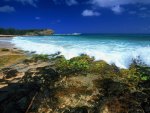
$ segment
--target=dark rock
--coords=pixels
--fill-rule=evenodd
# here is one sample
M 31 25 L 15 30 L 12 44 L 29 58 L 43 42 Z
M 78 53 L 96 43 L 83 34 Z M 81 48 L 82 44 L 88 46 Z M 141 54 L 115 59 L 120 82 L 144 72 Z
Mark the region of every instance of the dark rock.
M 18 71 L 16 69 L 10 68 L 5 68 L 1 71 L 3 71 L 4 77 L 5 78 L 7 79 L 13 77 L 17 76 Z
M 74 108 L 70 108 L 69 110 L 64 111 L 64 113 L 88 113 L 88 111 L 87 107 L 78 107 Z
M 24 64 L 29 64 L 33 62 L 34 61 L 30 59 L 26 59 L 21 62 Z
M 49 80 L 53 80 L 58 79 L 59 74 L 53 69 L 49 66 L 44 66 L 46 67 L 41 67 L 37 68 L 38 72 L 37 74 L 44 75 L 45 79 Z
M 0 96 L 0 103 L 7 99 L 9 97 L 9 93 L 5 92 L 0 92 L 1 93 Z
M 4 87 L 0 89 L 0 113 L 24 113 L 31 102 L 35 94 L 40 94 L 40 98 L 39 96 L 35 96 L 35 101 L 31 107 L 29 111 L 31 111 L 35 112 L 39 108 L 40 104 L 44 104 L 40 102 L 50 101 L 53 96 L 52 96 L 53 94 L 51 90 L 53 87 L 54 82 L 53 81 L 57 80 L 59 76 L 57 72 L 48 64 L 45 64 L 41 65 L 37 63 L 37 66 L 34 67 L 34 66 L 25 67 L 26 66 L 28 66 L 28 64 L 24 65 L 26 64 L 21 65 L 28 69 L 26 71 L 22 72 L 22 69 L 19 69 L 20 67 L 20 65 L 18 65 L 17 69 L 16 66 L 11 66 L 11 68 L 6 68 L 2 70 L 3 74 L 5 78 L 9 78 L 17 76 L 18 72 L 23 73 L 24 76 L 16 83 L 13 83 L 9 82 L 8 86 Z M 30 63 L 30 60 L 27 60 L 22 63 Z M 37 67 L 39 66 L 44 66 L 42 67 Z
M 102 80 L 98 80 L 94 81 L 95 84 L 98 89 L 100 89 L 100 94 L 101 92 L 104 96 L 104 98 L 99 100 L 99 107 L 97 107 L 99 113 L 100 111 L 101 113 L 102 108 L 106 108 L 105 107 L 109 110 L 109 113 L 127 113 L 125 112 L 132 113 L 150 113 L 149 98 L 149 94 L 150 94 L 149 90 L 144 88 L 146 90 L 141 90 L 131 93 L 129 88 L 128 85 L 127 85 L 123 83 L 114 81 L 110 79 L 104 79 Z M 148 87 L 149 85 L 149 83 L 145 82 L 144 83 L 142 82 L 141 86 L 144 87 Z M 114 107 L 116 111 L 114 112 L 111 111 Z
M 26 110 L 29 105 L 30 101 L 31 103 L 31 99 L 34 95 L 36 91 L 37 92 L 38 91 L 37 86 L 32 83 L 30 83 L 24 84 L 26 83 L 18 84 L 20 83 L 8 86 L 8 91 L 3 93 L 2 95 L 0 92 L 0 97 L 2 97 L 4 98 L 1 98 L 0 103 L 0 113 L 25 113 Z
M 24 97 L 20 99 L 17 103 L 20 109 L 26 109 L 27 105 L 28 102 L 27 97 Z
M 37 53 L 36 52 L 36 51 L 32 51 L 31 54 Z
M 129 89 L 127 85 L 123 83 L 113 81 L 112 79 L 103 79 L 105 80 L 101 80 L 95 81 L 95 83 L 96 87 L 100 89 L 101 90 L 102 90 L 103 95 L 107 96 L 105 97 L 110 96 L 114 96 L 125 95 L 123 94 L 129 93 Z
M 150 89 L 143 89 L 142 92 L 150 96 Z
M 150 88 L 150 80 L 145 80 L 147 81 L 143 81 L 138 84 L 139 87 L 142 88 Z
M 10 49 L 4 48 L 2 48 L 1 51 L 8 52 L 6 51 L 10 51 Z
M 19 113 L 15 108 L 15 102 L 11 102 L 7 104 L 4 109 L 3 113 Z
M 43 66 L 45 67 L 40 67 L 33 69 L 35 68 L 31 69 L 29 69 L 26 73 L 25 71 L 25 76 L 23 77 L 25 81 L 30 82 L 28 81 L 32 82 L 36 82 L 37 84 L 41 84 L 45 82 L 47 85 L 58 79 L 59 76 L 57 72 L 49 66 Z
M 134 99 L 139 102 L 145 102 L 147 100 L 148 96 L 148 95 L 142 92 L 135 92 L 131 94 Z
M 145 113 L 150 113 L 150 102 L 145 102 L 141 104 L 142 107 Z

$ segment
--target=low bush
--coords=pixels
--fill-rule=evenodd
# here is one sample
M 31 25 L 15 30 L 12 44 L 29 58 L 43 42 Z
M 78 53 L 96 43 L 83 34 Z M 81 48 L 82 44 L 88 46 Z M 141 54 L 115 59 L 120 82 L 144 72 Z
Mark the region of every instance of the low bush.
M 31 60 L 38 61 L 39 60 L 44 61 L 48 61 L 49 59 L 49 55 L 39 54 L 41 55 L 34 54 L 31 59 Z
M 94 58 L 89 57 L 88 55 L 83 54 L 77 57 L 71 58 L 70 60 L 66 60 L 65 57 L 59 57 L 59 59 L 57 59 L 56 65 L 56 69 L 62 74 L 88 74 L 86 73 L 99 74 L 105 76 L 105 77 L 108 76 L 110 77 L 115 76 L 120 74 L 120 71 L 118 67 L 113 64 L 111 65 L 107 64 L 106 62 L 101 60 L 102 61 L 94 61 Z
M 108 64 L 104 61 L 100 60 L 102 61 L 95 61 L 91 63 L 90 67 L 89 72 L 94 73 L 101 73 L 105 74 L 107 72 L 105 71 L 111 70 L 108 68 L 110 68 L 109 64 Z
M 134 61 L 130 66 L 130 68 L 128 69 L 120 69 L 114 64 L 110 65 L 106 63 L 107 62 L 100 60 L 102 61 L 94 61 L 94 58 L 92 58 L 85 54 L 83 54 L 77 57 L 74 57 L 69 60 L 68 60 L 63 56 L 59 54 L 61 53 L 55 53 L 57 54 L 49 55 L 33 55 L 32 60 L 37 61 L 39 60 L 44 61 L 48 61 L 50 60 L 55 61 L 55 66 L 58 72 L 62 75 L 83 75 L 88 73 L 101 75 L 102 77 L 106 78 L 110 78 L 118 80 L 126 81 L 133 83 L 137 83 L 142 80 L 150 80 L 150 67 L 143 65 L 140 61 L 140 64 L 138 60 L 138 63 Z
M 140 80 L 150 80 L 150 67 L 146 66 L 137 65 L 136 68 L 136 75 L 139 76 Z
M 56 67 L 58 71 L 62 74 L 76 74 L 80 73 L 80 74 L 84 73 L 88 71 L 90 67 L 90 63 L 93 62 L 94 58 L 90 58 L 89 56 L 85 55 L 80 55 L 82 56 L 75 57 L 69 60 L 67 60 L 63 57 L 59 59 L 56 63 Z
M 129 81 L 132 81 L 137 83 L 141 81 L 143 81 L 150 80 L 150 67 L 149 67 L 144 64 L 140 62 L 141 63 L 133 62 L 130 66 L 130 68 L 128 70 L 128 77 Z

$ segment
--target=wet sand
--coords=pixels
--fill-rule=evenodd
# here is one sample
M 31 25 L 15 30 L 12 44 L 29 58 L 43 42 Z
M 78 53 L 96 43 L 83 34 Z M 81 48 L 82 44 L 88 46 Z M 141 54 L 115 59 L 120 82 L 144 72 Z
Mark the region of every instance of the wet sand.
M 0 48 L 15 48 L 14 44 L 10 44 L 12 43 L 9 41 L 11 41 L 13 37 L 0 37 Z
M 15 35 L 4 35 L 0 34 L 0 38 L 9 38 L 17 36 Z

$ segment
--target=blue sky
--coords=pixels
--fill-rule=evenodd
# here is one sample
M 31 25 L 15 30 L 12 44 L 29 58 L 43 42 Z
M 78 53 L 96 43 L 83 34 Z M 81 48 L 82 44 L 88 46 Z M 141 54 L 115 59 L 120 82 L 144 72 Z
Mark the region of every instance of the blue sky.
M 38 29 L 43 28 L 49 28 L 54 29 L 56 33 L 72 33 L 76 32 L 83 33 L 150 33 L 150 0 L 0 0 L 0 27 L 10 28 L 25 29 L 30 29 L 34 28 Z

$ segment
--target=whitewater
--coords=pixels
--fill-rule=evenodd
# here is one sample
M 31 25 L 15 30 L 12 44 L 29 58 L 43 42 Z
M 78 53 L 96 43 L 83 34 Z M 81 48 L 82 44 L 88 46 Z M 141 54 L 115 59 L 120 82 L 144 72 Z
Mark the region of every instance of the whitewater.
M 70 58 L 78 56 L 83 53 L 95 58 L 95 60 L 103 60 L 110 64 L 114 64 L 119 67 L 122 68 L 128 68 L 130 64 L 131 64 L 133 59 L 136 59 L 140 57 L 140 60 L 144 63 L 150 66 L 150 35 L 82 35 L 80 36 L 39 36 L 19 37 L 14 37 L 11 41 L 11 43 L 15 45 L 16 47 L 26 51 L 32 52 L 36 52 L 36 54 L 53 54 L 59 52 L 67 58 L 65 59 L 70 59 Z

